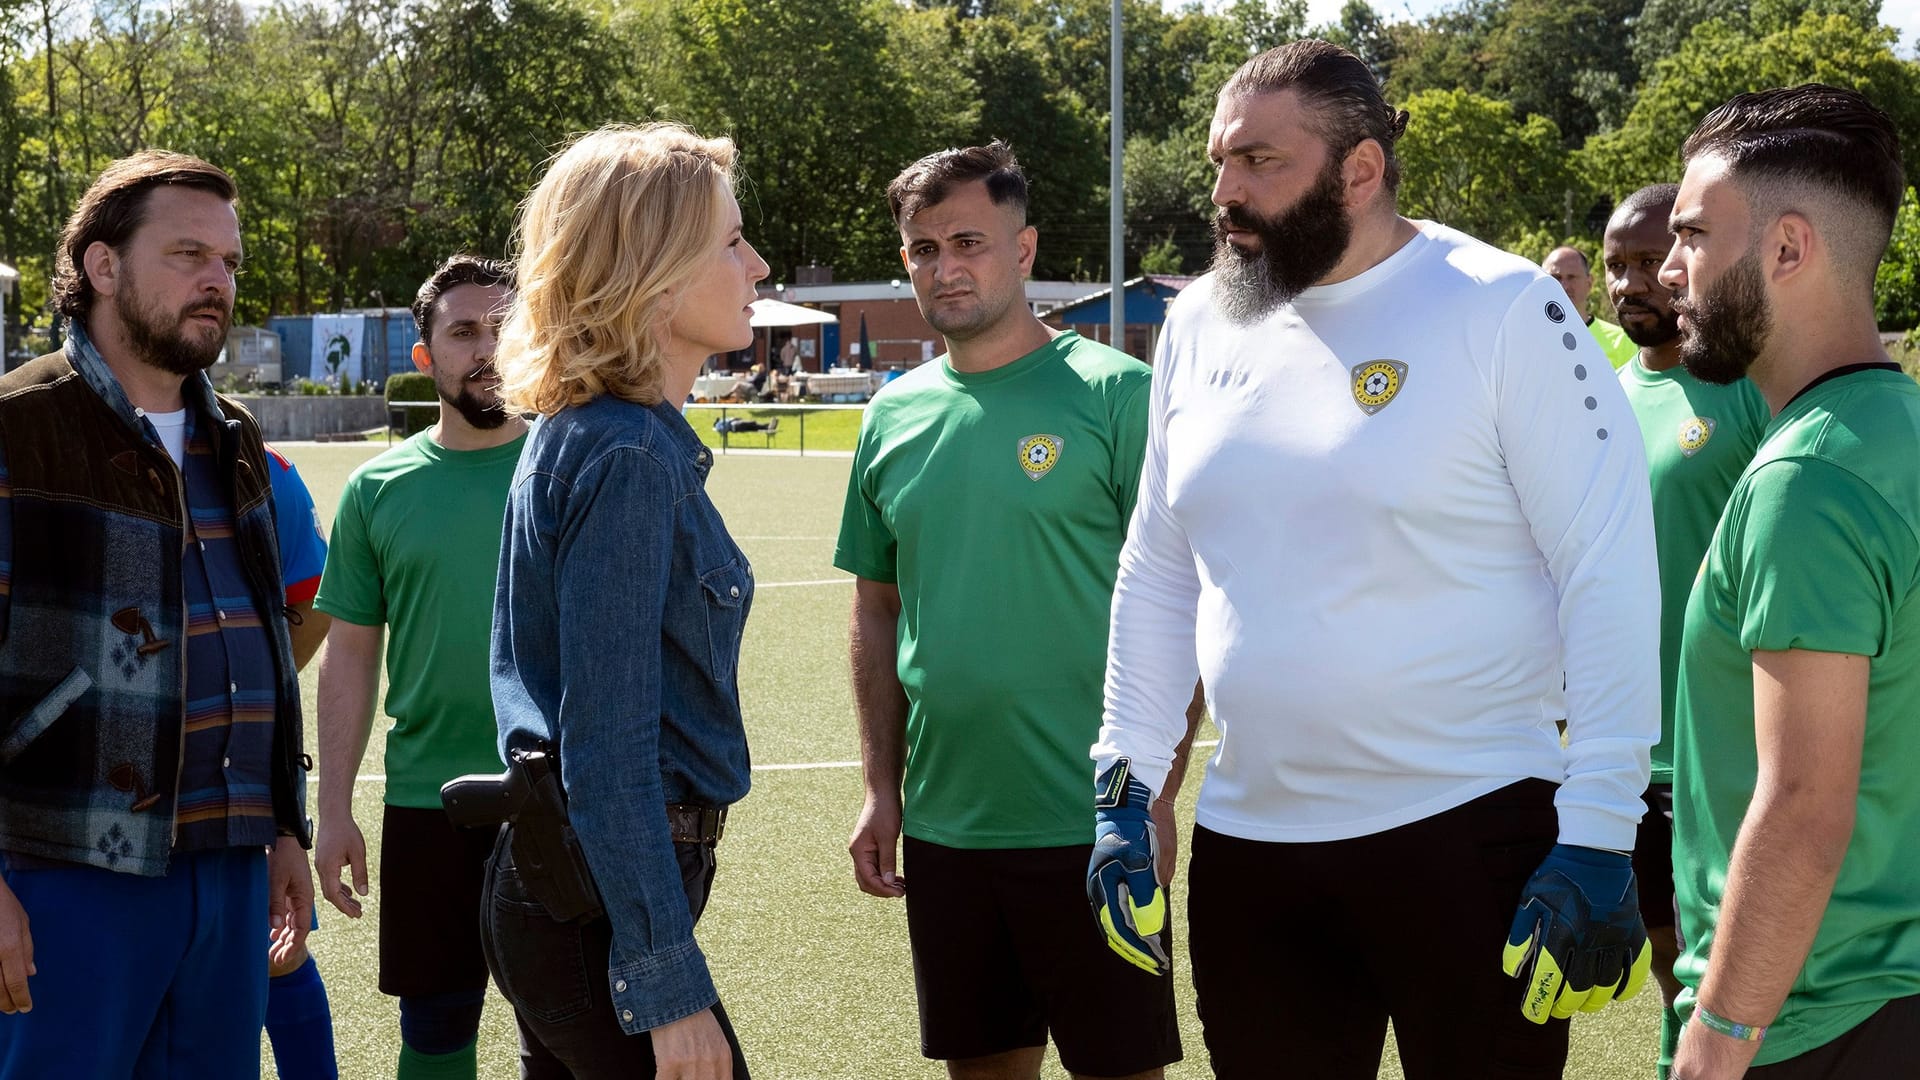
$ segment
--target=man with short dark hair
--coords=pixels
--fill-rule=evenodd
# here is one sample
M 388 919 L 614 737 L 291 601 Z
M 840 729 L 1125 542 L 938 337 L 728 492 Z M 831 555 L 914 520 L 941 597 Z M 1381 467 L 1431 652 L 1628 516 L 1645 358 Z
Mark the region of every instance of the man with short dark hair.
M 1874 320 L 1874 278 L 1905 189 L 1898 138 L 1888 117 L 1854 91 L 1810 84 L 1739 95 L 1707 115 L 1682 147 L 1686 169 L 1669 221 L 1675 240 L 1660 277 L 1679 297 L 1680 357 L 1692 374 L 1718 384 L 1750 376 L 1774 414 L 1763 440 L 1733 489 L 1688 602 L 1679 670 L 1674 749 L 1676 887 L 1681 935 L 1679 1011 L 1686 1019 L 1672 1073 L 1676 1079 L 1863 1080 L 1915 1075 L 1914 1032 L 1920 1025 L 1920 783 L 1914 764 L 1920 757 L 1920 473 L 1920 388 L 1885 356 Z
M 1531 265 L 1452 230 L 1398 215 L 1396 142 L 1408 117 L 1386 105 L 1371 71 L 1352 54 L 1322 41 L 1296 41 L 1248 60 L 1220 91 L 1210 131 L 1217 241 L 1213 269 L 1174 300 L 1156 360 L 1140 494 L 1115 585 L 1103 728 L 1095 745 L 1098 918 L 1117 949 L 1152 956 L 1163 895 L 1139 875 L 1158 837 L 1141 826 L 1182 734 L 1178 711 L 1198 674 L 1222 739 L 1199 796 L 1189 869 L 1190 956 L 1208 1048 L 1218 1077 L 1373 1078 L 1390 1019 L 1408 1075 L 1467 1078 L 1560 1076 L 1571 1015 L 1637 992 L 1648 963 L 1629 859 L 1658 725 L 1655 565 L 1645 464 L 1628 404 L 1562 290 Z
M 1034 1080 L 1050 1034 L 1066 1069 L 1076 1076 L 1154 1078 L 1181 1055 L 1170 980 L 1128 964 L 1087 931 L 1083 883 L 1092 835 L 1085 813 L 1084 747 L 1096 728 L 1111 587 L 1138 480 L 1149 372 L 1140 361 L 1038 321 L 1023 291 L 1039 241 L 1026 219 L 1027 182 L 1009 147 L 996 143 L 930 155 L 901 172 L 886 193 L 920 309 L 950 352 L 886 384 L 865 412 L 835 555 L 835 565 L 857 576 L 851 623 L 852 669 L 867 797 L 850 844 L 857 884 L 872 896 L 906 898 L 924 1053 L 964 1080 Z M 914 883 L 896 872 L 896 847 Z M 1171 805 L 1155 813 L 1171 832 Z
M 299 694 L 286 619 L 267 463 L 258 428 L 244 408 L 214 393 L 204 372 L 224 347 L 242 249 L 233 182 L 222 170 L 190 156 L 151 149 L 110 164 L 83 197 L 62 234 L 53 284 L 55 306 L 72 320 L 66 347 L 0 378 L 0 860 L 0 1032 L 0 1077 L 129 1076 L 258 1077 L 269 958 L 284 961 L 303 945 L 311 915 Z M 262 915 L 273 931 L 270 949 L 259 946 Z
M 1603 265 L 1607 290 L 1626 334 L 1639 346 L 1639 354 L 1619 371 L 1620 382 L 1638 421 L 1650 471 L 1661 599 L 1661 740 L 1652 750 L 1651 780 L 1633 854 L 1642 917 L 1647 927 L 1654 976 L 1664 999 L 1660 1069 L 1669 1068 L 1678 1038 L 1680 1021 L 1672 1006 L 1680 990 L 1672 972 L 1676 953 L 1673 895 L 1673 708 L 1682 629 L 1688 595 L 1733 486 L 1752 457 L 1770 418 L 1766 403 L 1749 379 L 1718 386 L 1688 374 L 1680 360 L 1680 339 L 1672 291 L 1657 279 L 1672 242 L 1667 226 L 1678 185 L 1664 184 L 1639 189 L 1620 202 L 1604 231 Z
M 439 422 L 355 470 L 341 495 L 316 606 L 333 618 L 319 675 L 320 816 L 314 854 L 324 896 L 346 916 L 359 918 L 362 907 L 339 878 L 350 867 L 355 892 L 367 893 L 366 846 L 352 812 L 356 776 L 371 732 L 384 629 L 392 629 L 385 656 L 388 676 L 385 805 L 382 834 L 379 986 L 399 1000 L 402 1042 L 398 1080 L 436 1080 L 476 1076 L 476 1039 L 488 975 L 479 938 L 483 873 L 495 837 L 482 831 L 456 831 L 442 809 L 439 786 L 458 775 L 501 771 L 488 677 L 489 635 L 505 506 L 527 425 L 503 405 L 493 364 L 498 329 L 511 298 L 512 276 L 505 264 L 455 255 L 422 284 L 412 308 L 420 336 L 412 355 L 417 368 L 431 376 L 442 405 Z
M 1582 250 L 1571 246 L 1561 246 L 1553 250 L 1541 263 L 1541 269 L 1562 286 L 1577 313 L 1584 321 L 1614 368 L 1621 368 L 1635 356 L 1636 347 L 1620 326 L 1597 317 L 1588 311 L 1593 283 L 1590 260 Z

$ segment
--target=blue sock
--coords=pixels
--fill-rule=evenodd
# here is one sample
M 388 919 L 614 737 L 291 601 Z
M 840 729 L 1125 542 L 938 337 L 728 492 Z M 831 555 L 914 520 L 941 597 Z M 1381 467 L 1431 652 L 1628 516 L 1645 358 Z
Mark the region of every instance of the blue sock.
M 338 1080 L 331 1014 L 325 987 L 313 958 L 309 956 L 305 964 L 294 972 L 270 979 L 266 1026 L 272 1045 L 276 1067 L 282 1080 Z

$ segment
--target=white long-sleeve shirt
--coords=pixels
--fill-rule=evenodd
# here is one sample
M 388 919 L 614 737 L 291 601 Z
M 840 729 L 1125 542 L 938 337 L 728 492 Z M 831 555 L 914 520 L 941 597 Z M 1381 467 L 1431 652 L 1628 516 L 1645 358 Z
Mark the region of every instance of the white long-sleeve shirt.
M 1659 723 L 1658 590 L 1647 468 L 1635 420 L 1607 361 L 1556 283 L 1526 262 L 1445 227 L 1421 221 L 1417 236 L 1383 262 L 1345 282 L 1310 289 L 1257 323 L 1239 326 L 1214 313 L 1209 276 L 1188 287 L 1170 309 L 1152 383 L 1149 437 L 1138 500 L 1114 595 L 1103 726 L 1092 753 L 1101 768 L 1123 754 L 1150 789 L 1161 790 L 1197 675 L 1222 738 L 1198 801 L 1197 822 L 1215 832 L 1262 841 L 1314 842 L 1368 835 L 1429 817 L 1525 777 L 1556 781 L 1561 842 L 1622 850 L 1631 848 Z M 1568 723 L 1564 750 L 1555 721 Z

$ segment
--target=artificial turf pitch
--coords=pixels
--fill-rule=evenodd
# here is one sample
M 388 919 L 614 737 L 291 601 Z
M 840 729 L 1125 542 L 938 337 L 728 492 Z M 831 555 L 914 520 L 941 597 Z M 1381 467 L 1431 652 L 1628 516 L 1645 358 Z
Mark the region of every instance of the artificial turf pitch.
M 844 847 L 862 799 L 846 654 L 850 579 L 830 564 L 849 462 L 847 457 L 733 453 L 718 458 L 708 486 L 731 531 L 754 564 L 757 590 L 740 663 L 743 707 L 755 767 L 752 792 L 731 814 L 713 895 L 697 933 L 757 1080 L 838 1080 L 944 1076 L 944 1069 L 920 1057 L 903 905 L 858 892 Z M 393 1077 L 399 1049 L 397 1004 L 377 991 L 378 874 L 364 919 L 351 921 L 320 900 L 321 929 L 309 938 L 332 997 L 340 1075 L 347 1080 Z M 1637 999 L 1574 1021 L 1570 1080 L 1642 1080 L 1653 1077 L 1660 1009 L 1652 984 Z M 280 447 L 297 465 L 329 527 L 339 493 L 352 469 L 386 447 L 382 444 L 294 444 Z M 478 1044 L 481 1078 L 517 1078 L 517 1043 L 509 1008 L 490 994 Z M 1196 1080 L 1210 1075 L 1182 950 L 1175 963 L 1186 1060 L 1167 1069 L 1169 1078 Z M 371 868 L 377 869 L 381 784 L 373 779 L 356 784 L 355 817 L 367 838 Z M 312 749 L 317 660 L 302 677 L 308 747 Z M 383 715 L 359 773 L 383 774 Z M 1403 929 L 1408 964 L 1421 963 L 1420 937 L 1437 929 L 1411 923 Z M 1204 770 L 1198 764 L 1179 802 L 1184 832 Z M 1390 1038 L 1380 1077 L 1401 1077 Z M 1275 1045 L 1275 1077 L 1288 1076 L 1285 1046 Z M 1175 911 L 1184 911 L 1184 873 L 1174 887 Z M 1447 972 L 1431 972 L 1435 993 L 1447 993 Z M 1066 1077 L 1050 1052 L 1043 1077 Z M 1277 971 L 1274 977 L 1312 980 L 1314 971 Z M 1314 927 L 1273 927 L 1274 934 L 1312 934 Z M 1018 791 L 986 794 L 1019 799 Z

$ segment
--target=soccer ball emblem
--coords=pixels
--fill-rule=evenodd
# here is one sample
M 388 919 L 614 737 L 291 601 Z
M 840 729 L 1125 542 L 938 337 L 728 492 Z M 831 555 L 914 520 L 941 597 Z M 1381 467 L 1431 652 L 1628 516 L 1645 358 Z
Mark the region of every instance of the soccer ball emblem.
M 1683 421 L 1676 432 L 1677 443 L 1684 456 L 1691 457 L 1708 443 L 1715 429 L 1715 421 L 1711 418 L 1697 416 Z
M 1379 397 L 1385 394 L 1389 388 L 1390 382 L 1385 372 L 1375 371 L 1367 376 L 1364 382 L 1364 392 L 1369 397 Z
M 1058 461 L 1063 447 L 1063 440 L 1056 435 L 1037 434 L 1024 437 L 1019 441 L 1018 450 L 1020 467 L 1029 478 L 1037 481 L 1049 472 Z

